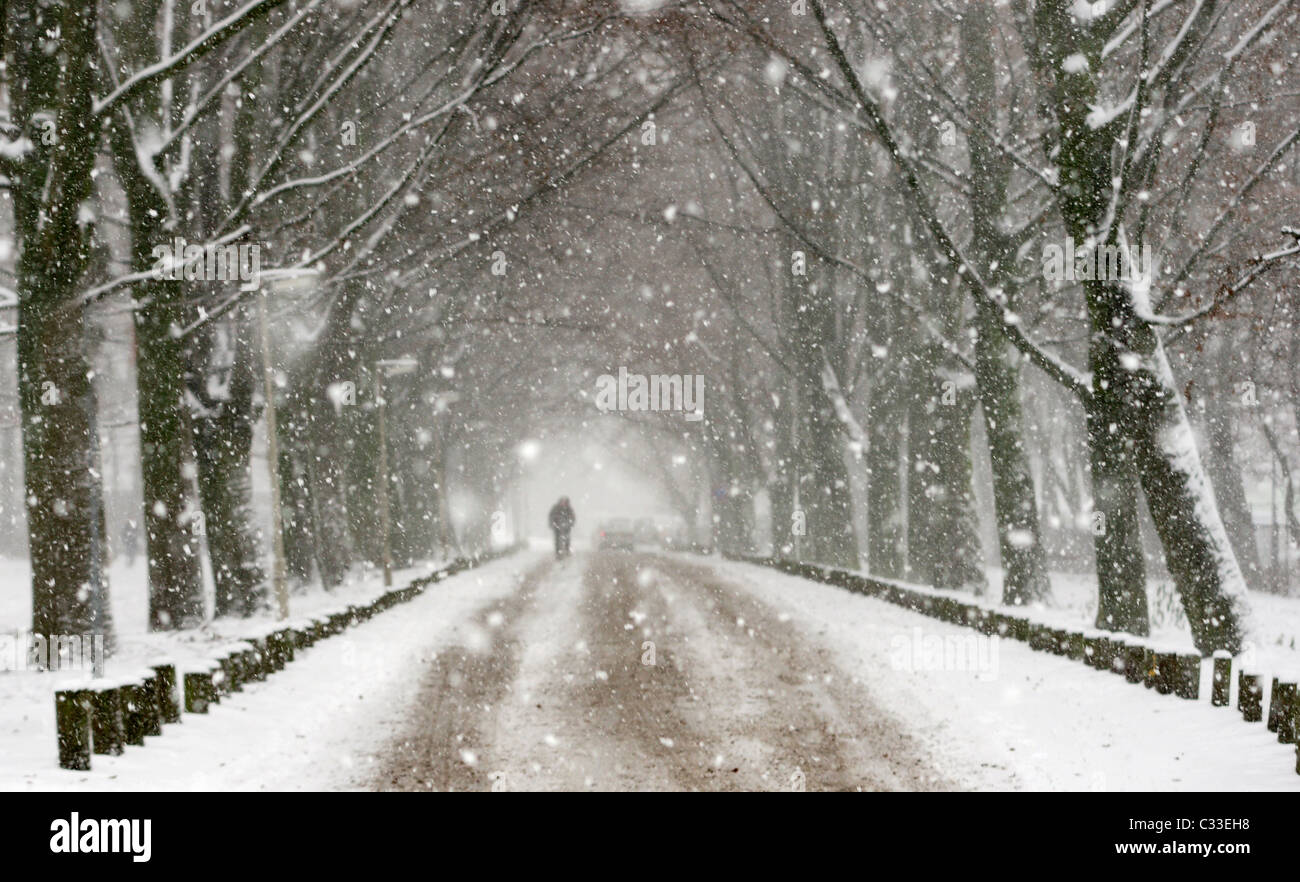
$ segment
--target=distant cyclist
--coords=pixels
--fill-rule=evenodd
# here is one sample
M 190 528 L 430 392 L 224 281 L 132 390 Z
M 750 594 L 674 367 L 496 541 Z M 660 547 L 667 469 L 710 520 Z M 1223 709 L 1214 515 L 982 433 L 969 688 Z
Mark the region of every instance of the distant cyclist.
M 557 559 L 570 555 L 570 535 L 576 519 L 575 513 L 567 497 L 562 497 L 550 510 L 548 518 L 549 524 L 555 536 L 555 550 Z

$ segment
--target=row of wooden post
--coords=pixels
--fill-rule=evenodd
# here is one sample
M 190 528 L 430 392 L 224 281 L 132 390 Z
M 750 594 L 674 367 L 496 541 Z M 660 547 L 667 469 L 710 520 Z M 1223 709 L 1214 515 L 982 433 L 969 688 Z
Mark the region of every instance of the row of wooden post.
M 381 595 L 372 601 L 312 618 L 307 624 L 279 629 L 266 636 L 237 644 L 211 662 L 179 671 L 173 662 L 158 662 L 136 677 L 92 681 L 55 692 L 59 765 L 65 769 L 83 771 L 91 769 L 91 754 L 121 755 L 127 745 L 143 746 L 145 736 L 162 734 L 162 725 L 180 722 L 182 709 L 188 713 L 204 713 L 224 696 L 242 690 L 245 684 L 264 680 L 293 660 L 296 652 L 392 607 L 415 598 L 431 584 L 514 549 L 474 558 L 460 558 L 436 572 Z
M 1184 653 L 1151 647 L 1137 637 L 1112 632 L 1068 630 L 1033 621 L 1027 617 L 995 610 L 954 597 L 937 596 L 896 583 L 874 579 L 851 571 L 779 559 L 741 556 L 737 558 L 880 599 L 953 624 L 973 627 L 985 634 L 1026 642 L 1030 648 L 1078 660 L 1091 667 L 1125 676 L 1126 681 L 1188 700 L 1198 700 L 1203 658 L 1197 653 Z M 1300 694 L 1296 683 L 1273 678 L 1268 707 L 1268 730 L 1276 732 L 1280 743 L 1296 744 L 1296 772 L 1300 775 Z M 1241 670 L 1239 674 L 1238 707 L 1247 722 L 1263 720 L 1263 691 L 1258 675 Z M 1232 658 L 1225 654 L 1214 656 L 1211 702 L 1215 707 L 1229 705 Z

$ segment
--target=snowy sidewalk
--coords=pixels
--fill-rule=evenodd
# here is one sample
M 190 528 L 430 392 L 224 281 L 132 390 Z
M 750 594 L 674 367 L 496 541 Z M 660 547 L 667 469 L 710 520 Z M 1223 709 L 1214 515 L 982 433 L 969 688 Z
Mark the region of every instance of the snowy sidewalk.
M 480 605 L 514 592 L 524 570 L 538 558 L 524 553 L 461 573 L 436 585 L 418 597 L 302 651 L 293 663 L 267 681 L 246 684 L 243 691 L 226 696 L 206 714 L 185 714 L 181 723 L 165 726 L 163 736 L 146 738 L 146 747 L 128 747 L 123 757 L 96 755 L 91 772 L 73 772 L 57 769 L 53 702 L 44 702 L 0 723 L 0 790 L 328 790 L 364 787 L 375 751 L 391 737 L 394 717 L 406 708 L 433 653 L 463 640 L 459 630 Z

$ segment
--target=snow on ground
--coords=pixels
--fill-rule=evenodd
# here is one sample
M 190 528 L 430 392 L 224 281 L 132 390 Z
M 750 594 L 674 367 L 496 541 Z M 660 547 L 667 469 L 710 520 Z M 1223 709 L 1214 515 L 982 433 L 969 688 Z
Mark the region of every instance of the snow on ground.
M 0 790 L 333 790 L 364 786 L 375 751 L 392 735 L 391 725 L 414 693 L 431 654 L 460 641 L 466 619 L 482 604 L 510 594 L 535 556 L 529 553 L 490 563 L 437 584 L 417 598 L 298 653 L 297 660 L 265 682 L 246 684 L 242 692 L 227 696 L 206 715 L 184 714 L 180 724 L 165 725 L 164 736 L 147 738 L 145 748 L 128 746 L 123 757 L 94 755 L 90 773 L 57 769 L 51 675 L 0 673 Z M 426 567 L 394 579 L 397 585 L 427 571 Z M 357 590 L 380 590 L 373 580 L 363 582 Z M 338 594 L 324 595 L 337 604 Z
M 1210 707 L 1208 682 L 1203 678 L 1201 702 L 1188 702 L 1010 641 L 986 642 L 956 664 L 929 657 L 931 643 L 949 639 L 967 647 L 986 639 L 971 629 L 949 625 L 877 600 L 756 566 L 711 560 L 721 577 L 752 595 L 805 635 L 808 652 L 828 652 L 830 662 L 921 743 L 945 778 L 970 789 L 1075 790 L 1300 790 L 1293 747 L 1278 744 L 1262 724 L 1244 724 L 1235 709 Z M 57 769 L 52 691 L 65 674 L 0 673 L 0 790 L 327 790 L 371 787 L 377 762 L 417 700 L 432 659 L 480 640 L 478 617 L 487 606 L 511 596 L 545 552 L 533 550 L 457 575 L 413 600 L 301 652 L 297 660 L 265 682 L 248 684 L 203 715 L 192 714 L 119 757 L 95 756 L 91 773 Z M 535 731 L 519 708 L 532 708 L 551 681 L 568 682 L 555 660 L 584 658 L 592 649 L 574 630 L 582 567 L 576 559 L 560 570 L 535 600 L 536 613 L 519 621 L 518 675 L 502 704 L 497 737 L 517 755 L 534 761 L 515 770 L 515 785 L 528 786 L 531 770 L 548 755 L 535 745 L 556 743 L 554 721 Z M 154 650 L 151 640 L 172 640 L 199 656 L 228 638 L 217 628 L 180 635 L 123 634 L 123 644 Z M 1067 624 L 1086 624 L 1087 603 L 1058 584 L 1058 599 L 1034 615 Z M 374 574 L 339 594 L 296 597 L 295 614 L 381 591 Z M 690 646 L 712 633 L 679 610 L 678 632 Z M 1275 627 L 1291 627 L 1293 611 L 1279 598 Z M 578 738 L 577 732 L 560 732 L 559 744 Z M 1172 640 L 1179 630 L 1173 626 L 1160 632 Z M 693 666 L 709 665 L 706 651 Z M 706 559 L 681 556 L 697 565 Z
M 282 623 L 270 608 L 248 618 L 223 617 L 191 629 L 155 632 L 148 631 L 147 575 L 142 557 L 133 564 L 117 563 L 110 570 L 114 647 L 104 661 L 104 678 L 120 680 L 146 675 L 149 666 L 161 660 L 175 662 L 179 671 L 206 667 L 208 662 L 235 645 L 289 625 L 305 624 L 314 616 L 347 609 L 349 604 L 365 604 L 385 592 L 380 572 L 371 568 L 356 568 L 342 584 L 328 592 L 317 586 L 302 589 L 290 596 L 290 619 Z M 26 562 L 11 562 L 0 579 L 0 690 L 1 726 L 13 718 L 29 721 L 43 718 L 53 706 L 55 691 L 91 677 L 93 642 L 85 640 L 81 657 L 58 671 L 41 671 L 30 666 L 25 654 L 30 643 L 31 604 L 30 569 Z M 426 561 L 420 565 L 394 571 L 394 585 L 400 586 L 444 564 Z
M 1300 679 L 1300 599 L 1256 592 L 1248 596 L 1255 628 L 1254 641 L 1234 664 L 1232 702 L 1236 701 L 1236 673 L 1239 662 L 1251 672 L 1259 674 L 1264 685 L 1266 702 L 1274 675 L 1290 683 Z M 1026 612 L 1034 619 L 1068 629 L 1089 629 L 1094 627 L 1097 608 L 1097 585 L 1095 575 L 1052 572 L 1051 576 L 1052 596 L 1044 602 L 1030 606 Z M 1178 595 L 1170 580 L 1150 580 L 1148 584 L 1148 601 L 1151 623 L 1150 643 L 1184 652 L 1195 651 L 1189 627 Z M 989 569 L 990 597 L 1000 597 L 1003 573 L 1001 569 Z M 987 598 L 970 598 L 984 603 Z
M 1245 724 L 1234 707 L 1212 708 L 1205 678 L 1198 703 L 1161 695 L 1117 676 L 1007 640 L 984 646 L 979 657 L 992 665 L 929 664 L 926 641 L 984 639 L 972 629 L 946 624 L 875 599 L 748 564 L 719 562 L 719 573 L 767 603 L 835 651 L 841 666 L 867 686 L 876 700 L 914 728 L 952 777 L 978 789 L 1149 791 L 1154 790 L 1211 791 L 1300 790 L 1294 745 L 1280 745 L 1263 724 Z

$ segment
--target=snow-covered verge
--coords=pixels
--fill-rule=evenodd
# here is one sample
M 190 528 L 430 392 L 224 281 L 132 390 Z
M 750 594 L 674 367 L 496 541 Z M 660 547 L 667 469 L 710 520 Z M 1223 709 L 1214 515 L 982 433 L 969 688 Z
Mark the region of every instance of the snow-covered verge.
M 174 662 L 178 671 L 207 668 L 208 663 L 242 642 L 256 639 L 280 628 L 306 625 L 314 617 L 369 604 L 385 592 L 380 571 L 357 568 L 343 584 L 328 592 L 318 587 L 291 595 L 289 619 L 281 622 L 270 608 L 250 618 L 219 618 L 194 629 L 154 632 L 147 630 L 147 577 L 142 558 L 135 565 L 119 564 L 110 570 L 114 647 L 103 661 L 103 678 L 111 682 L 147 676 L 149 666 L 160 661 Z M 93 640 L 77 641 L 82 657 L 61 670 L 43 671 L 30 667 L 25 654 L 30 643 L 30 570 L 25 562 L 9 562 L 0 585 L 0 701 L 0 735 L 26 731 L 22 725 L 10 729 L 9 722 L 51 715 L 56 691 L 92 678 Z M 394 571 L 394 585 L 402 586 L 444 564 L 432 561 Z M 47 742 L 38 749 L 49 750 Z
M 1241 667 L 1259 675 L 1267 690 L 1274 675 L 1289 683 L 1300 679 L 1300 599 L 1261 593 L 1250 593 L 1249 602 L 1253 612 L 1254 640 L 1233 663 L 1233 700 L 1235 704 L 1235 672 Z M 1052 596 L 1021 611 L 1033 619 L 1053 626 L 1077 630 L 1094 627 L 1097 607 L 1096 577 L 1090 575 L 1051 573 Z M 1148 601 L 1152 630 L 1149 640 L 1150 644 L 1185 652 L 1195 652 L 1189 627 L 1175 588 L 1170 581 L 1153 580 L 1148 583 Z M 1002 570 L 989 570 L 990 597 L 1001 596 Z M 986 599 L 965 595 L 964 599 L 986 605 Z
M 37 790 L 302 790 L 346 789 L 365 786 L 374 756 L 393 734 L 394 714 L 404 709 L 414 695 L 431 654 L 458 642 L 471 614 L 486 602 L 512 593 L 537 555 L 524 554 L 489 563 L 440 582 L 416 598 L 298 653 L 293 663 L 267 681 L 245 684 L 242 691 L 224 697 L 205 714 L 184 714 L 180 724 L 166 725 L 162 737 L 146 737 L 146 748 L 128 746 L 123 756 L 94 755 L 91 772 L 65 771 L 57 767 L 54 709 L 50 674 L 15 676 L 0 673 L 0 705 L 5 712 L 0 728 L 0 791 Z
M 1288 597 L 1256 592 L 1248 597 L 1256 620 L 1257 651 L 1276 656 L 1278 663 L 1300 660 L 1300 620 L 1300 597 Z M 1051 596 L 1028 608 L 1034 614 L 1063 614 L 1062 623 L 1075 627 L 1090 626 L 1095 619 L 1097 604 L 1097 578 L 1090 574 L 1051 572 Z M 1170 580 L 1151 580 L 1147 586 L 1153 639 L 1192 649 L 1190 630 L 1173 584 Z M 1002 568 L 988 568 L 990 596 L 1000 596 L 1004 574 Z
M 1194 702 L 1155 692 L 1065 658 L 1033 651 L 1024 644 L 1004 639 L 983 647 L 980 656 L 992 665 L 899 664 L 900 658 L 919 658 L 918 645 L 928 641 L 984 639 L 972 629 L 944 623 L 873 598 L 746 563 L 720 562 L 717 570 L 829 645 L 843 669 L 851 671 L 881 705 L 912 726 L 951 777 L 979 789 L 1152 791 L 1300 790 L 1294 746 L 1279 744 L 1263 724 L 1244 724 L 1234 707 L 1218 708 L 1209 705 L 1208 664 L 1202 680 L 1201 700 Z

